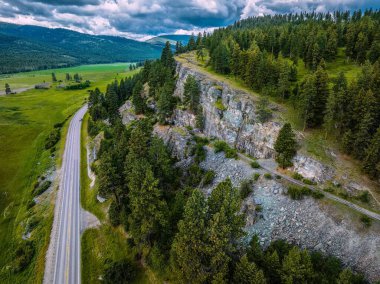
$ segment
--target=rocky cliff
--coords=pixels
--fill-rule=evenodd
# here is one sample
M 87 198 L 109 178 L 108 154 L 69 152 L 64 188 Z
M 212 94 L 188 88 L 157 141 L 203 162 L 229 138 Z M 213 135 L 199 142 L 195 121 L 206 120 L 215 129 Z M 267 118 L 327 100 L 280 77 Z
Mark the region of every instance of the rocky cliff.
M 176 70 L 178 78 L 174 95 L 183 99 L 184 87 L 187 77 L 191 75 L 196 79 L 199 84 L 201 93 L 200 102 L 202 106 L 204 119 L 204 134 L 209 137 L 215 137 L 225 141 L 237 149 L 259 159 L 275 158 L 274 144 L 283 123 L 275 117 L 270 121 L 262 123 L 258 120 L 257 113 L 257 99 L 251 95 L 232 87 L 228 84 L 211 78 L 205 74 L 178 62 Z M 298 154 L 294 161 L 294 169 L 305 177 L 316 181 L 321 182 L 331 179 L 334 174 L 333 169 L 312 158 Z M 174 124 L 183 127 L 189 126 L 195 128 L 195 115 L 186 110 L 177 109 L 174 114 Z

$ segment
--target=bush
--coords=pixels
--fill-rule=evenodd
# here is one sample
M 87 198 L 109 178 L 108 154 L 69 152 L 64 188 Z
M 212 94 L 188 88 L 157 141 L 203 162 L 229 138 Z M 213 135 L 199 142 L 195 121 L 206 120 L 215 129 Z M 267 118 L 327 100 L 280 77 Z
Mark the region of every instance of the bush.
M 34 200 L 33 199 L 28 201 L 26 206 L 28 210 L 35 206 L 35 204 L 36 204 Z
M 252 180 L 243 180 L 240 186 L 240 196 L 242 200 L 248 197 L 252 192 L 253 191 L 252 186 Z
M 367 227 L 370 227 L 372 224 L 372 219 L 369 217 L 365 215 L 362 215 L 360 219 L 363 224 Z
M 227 108 L 224 106 L 221 98 L 218 98 L 216 102 L 215 101 L 215 106 L 218 110 L 223 111 L 225 111 Z
M 335 194 L 335 189 L 331 187 L 327 187 L 329 188 L 325 188 L 324 191 L 327 192 L 334 194 Z
M 259 163 L 255 160 L 251 162 L 251 167 L 255 169 L 257 169 L 261 167 Z
M 56 129 L 52 130 L 48 137 L 46 138 L 45 143 L 45 148 L 46 150 L 51 148 L 57 144 L 61 137 L 60 133 L 60 129 L 58 128 L 54 128 Z
M 316 191 L 312 191 L 311 194 L 313 198 L 317 199 L 321 199 L 325 196 L 324 195 L 320 190 L 314 190 Z
M 26 268 L 30 263 L 35 253 L 34 243 L 30 241 L 23 241 L 23 242 L 19 244 L 15 252 L 15 254 L 13 262 L 13 271 L 17 273 L 18 272 L 20 272 Z
M 302 180 L 304 184 L 311 185 L 317 185 L 317 183 L 309 179 L 305 178 L 302 179 L 304 180 Z
M 206 145 L 210 142 L 209 141 L 207 137 L 203 137 L 197 136 L 195 135 L 193 138 L 196 143 L 199 144 Z
M 80 83 L 66 86 L 65 89 L 66 90 L 78 90 L 85 89 L 89 87 L 90 87 L 91 82 L 87 80 L 87 81 Z
M 364 203 L 368 203 L 370 202 L 370 198 L 369 193 L 368 191 L 365 191 L 360 194 L 361 195 L 356 196 L 356 200 L 357 199 Z
M 264 176 L 266 179 L 271 180 L 272 179 L 272 175 L 269 173 L 265 173 Z
M 292 176 L 294 178 L 292 179 L 300 180 L 300 181 L 304 179 L 302 175 L 297 172 L 294 172 Z
M 119 225 L 120 225 L 120 208 L 115 201 L 112 201 L 112 202 L 108 210 L 108 214 L 111 225 L 115 227 Z
M 190 166 L 188 173 L 188 185 L 194 187 L 198 186 L 201 181 L 203 177 L 203 171 L 199 166 L 198 164 L 194 163 Z
M 127 259 L 126 259 L 115 262 L 113 262 L 104 272 L 104 274 L 103 279 L 104 283 L 120 284 L 129 283 L 133 280 L 134 280 L 137 274 L 137 266 L 131 261 Z
M 208 170 L 205 174 L 203 178 L 203 185 L 207 185 L 211 184 L 215 177 L 215 172 L 212 170 Z
M 43 193 L 51 186 L 52 182 L 50 181 L 44 181 L 40 186 L 33 191 L 34 195 L 37 196 L 42 194 Z
M 153 268 L 153 270 L 157 272 L 161 275 L 163 275 L 167 266 L 166 259 L 165 261 L 165 256 L 160 250 L 157 245 L 154 245 L 150 252 L 148 256 L 148 263 L 151 268 Z
M 238 155 L 237 156 L 237 151 L 229 146 L 225 141 L 219 141 L 221 140 L 214 142 L 215 153 L 224 152 L 227 159 L 228 158 L 232 158 L 237 159 Z
M 195 162 L 198 163 L 199 163 L 205 160 L 206 158 L 206 150 L 204 148 L 203 144 L 199 143 L 198 143 L 194 146 L 193 151 L 193 155 L 195 155 Z
M 254 181 L 257 181 L 259 179 L 260 175 L 259 173 L 255 173 L 253 177 Z
M 304 196 L 310 195 L 312 191 L 309 188 L 305 187 L 289 186 L 288 189 L 288 194 L 291 198 L 295 200 L 299 200 L 303 199 Z
M 257 212 L 262 212 L 263 209 L 261 205 L 256 205 L 255 210 Z

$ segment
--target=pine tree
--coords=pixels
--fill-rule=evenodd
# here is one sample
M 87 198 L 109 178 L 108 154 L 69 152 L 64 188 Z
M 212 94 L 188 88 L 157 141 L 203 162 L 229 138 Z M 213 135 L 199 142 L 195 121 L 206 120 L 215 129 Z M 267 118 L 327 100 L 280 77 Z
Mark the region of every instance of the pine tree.
M 292 160 L 295 155 L 296 155 L 297 143 L 295 139 L 295 136 L 292 130 L 290 123 L 286 123 L 282 128 L 280 131 L 276 141 L 274 147 L 277 153 L 276 160 L 281 167 L 284 168 L 292 166 Z
M 239 59 L 240 61 L 241 51 L 240 46 L 236 43 L 234 43 L 231 56 L 231 60 L 230 64 L 231 68 L 231 72 L 235 77 L 239 76 L 241 72 L 240 68 Z
M 163 65 L 163 66 L 167 67 L 171 69 L 174 69 L 175 63 L 172 52 L 170 43 L 171 42 L 167 41 L 161 55 L 161 61 Z
M 189 108 L 189 110 L 193 112 L 193 113 L 197 111 L 199 103 L 200 97 L 200 93 L 199 86 L 197 82 L 194 77 L 190 75 L 190 76 L 187 77 L 184 87 L 184 102 Z
M 236 265 L 235 270 L 233 276 L 233 283 L 236 284 L 253 284 L 251 283 L 260 284 L 265 284 L 266 282 L 263 272 L 259 269 L 257 267 L 254 263 L 249 262 L 247 257 L 245 254 Z
M 56 76 L 54 72 L 52 74 L 52 82 L 57 82 Z
M 157 104 L 159 119 L 161 124 L 165 124 L 168 118 L 172 115 L 174 104 L 174 98 L 172 94 L 173 92 L 173 85 L 171 81 L 167 81 L 164 85 L 159 91 L 158 97 Z
M 138 81 L 133 89 L 132 98 L 132 102 L 134 106 L 136 115 L 137 114 L 141 114 L 144 113 L 146 108 L 145 106 L 145 102 L 142 96 L 143 86 L 141 82 L 139 81 Z
M 192 51 L 196 49 L 196 43 L 194 38 L 194 34 L 191 34 L 187 47 L 188 51 Z
M 315 73 L 315 79 L 316 95 L 315 99 L 313 103 L 314 107 L 313 106 L 314 117 L 313 126 L 318 126 L 322 125 L 323 121 L 323 117 L 325 112 L 326 107 L 326 103 L 329 95 L 328 78 L 328 75 L 326 71 L 323 66 L 324 66 L 324 62 L 322 60 L 322 64 L 320 65 Z
M 178 224 L 178 231 L 173 242 L 171 252 L 171 265 L 174 272 L 181 282 L 194 283 L 205 283 L 209 276 L 207 261 L 208 258 L 206 249 L 207 235 L 207 204 L 203 194 L 199 190 L 195 189 L 185 205 L 183 219 Z
M 142 159 L 133 161 L 132 168 L 128 180 L 128 186 L 130 191 L 129 195 L 131 212 L 128 218 L 130 232 L 134 240 L 138 245 L 141 253 L 143 247 L 151 247 L 154 236 L 158 234 L 162 228 L 166 226 L 167 220 L 166 221 L 167 206 L 158 187 L 158 180 L 154 178 L 153 173 L 148 163 Z
M 5 91 L 6 95 L 8 95 L 12 93 L 10 86 L 8 83 L 5 83 Z
M 302 252 L 299 248 L 295 247 L 290 250 L 288 255 L 284 258 L 282 268 L 282 273 L 281 277 L 282 279 L 282 283 L 289 284 L 299 284 L 308 283 L 312 280 L 313 274 L 313 269 L 311 259 L 309 254 L 306 250 L 302 250 Z

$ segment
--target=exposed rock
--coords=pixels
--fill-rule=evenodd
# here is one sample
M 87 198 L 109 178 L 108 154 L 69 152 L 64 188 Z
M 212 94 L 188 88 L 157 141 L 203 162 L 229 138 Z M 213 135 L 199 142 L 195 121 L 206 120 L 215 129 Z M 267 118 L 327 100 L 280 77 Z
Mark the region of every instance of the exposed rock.
M 194 76 L 199 83 L 201 93 L 200 102 L 203 108 L 203 113 L 205 120 L 204 134 L 210 137 L 216 137 L 225 141 L 234 147 L 258 158 L 273 158 L 275 154 L 274 147 L 275 140 L 282 125 L 273 121 L 262 124 L 257 120 L 256 111 L 256 102 L 252 96 L 241 91 L 233 89 L 227 84 L 207 78 L 202 74 L 183 66 L 182 64 L 178 63 L 177 68 L 178 79 L 174 95 L 183 98 L 185 80 L 190 75 Z M 185 112 L 177 110 L 175 114 L 175 120 L 180 125 L 194 127 L 195 121 L 195 117 L 189 115 Z M 223 105 L 222 109 L 217 105 L 217 101 Z
M 308 179 L 312 180 L 316 182 L 324 182 L 333 178 L 334 174 L 334 169 L 321 163 L 313 158 L 304 156 L 305 155 L 298 154 L 293 160 L 293 169 L 304 177 Z
M 154 128 L 153 133 L 162 139 L 163 139 L 164 143 L 168 146 L 173 156 L 180 160 L 187 160 L 190 158 L 191 150 L 194 144 L 192 140 L 192 136 L 186 128 L 182 127 L 173 127 L 167 126 L 155 125 Z
M 195 128 L 196 126 L 196 116 L 189 111 L 187 110 L 175 109 L 174 112 L 173 116 L 173 120 L 174 124 L 178 126 Z
M 126 101 L 119 109 L 119 113 L 121 114 L 122 118 L 122 123 L 126 125 L 133 121 L 134 120 L 136 120 L 138 116 L 134 113 L 134 109 L 131 101 Z

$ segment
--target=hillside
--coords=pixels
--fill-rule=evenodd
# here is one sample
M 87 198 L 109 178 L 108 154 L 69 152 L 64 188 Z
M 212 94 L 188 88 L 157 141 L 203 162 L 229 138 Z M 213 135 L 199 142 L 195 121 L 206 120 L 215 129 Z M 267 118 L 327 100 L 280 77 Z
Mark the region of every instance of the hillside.
M 175 46 L 177 41 L 183 42 L 181 43 L 185 46 L 188 42 L 190 38 L 190 35 L 163 35 L 155 37 L 154 37 L 146 41 L 148 43 L 158 46 L 163 47 L 168 40 L 172 46 Z
M 161 51 L 161 47 L 146 43 L 120 37 L 110 36 L 97 36 L 75 32 L 70 30 L 62 29 L 51 29 L 35 26 L 24 26 L 5 23 L 0 23 L 0 73 L 7 73 L 45 69 L 83 64 L 107 63 L 120 62 L 134 62 L 158 57 Z

